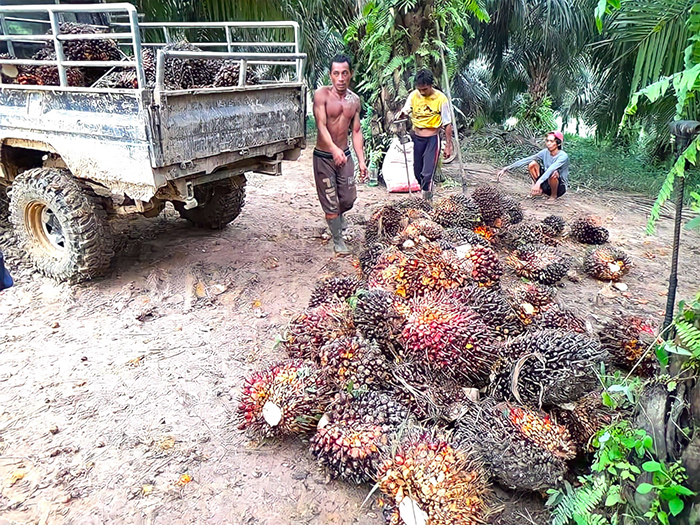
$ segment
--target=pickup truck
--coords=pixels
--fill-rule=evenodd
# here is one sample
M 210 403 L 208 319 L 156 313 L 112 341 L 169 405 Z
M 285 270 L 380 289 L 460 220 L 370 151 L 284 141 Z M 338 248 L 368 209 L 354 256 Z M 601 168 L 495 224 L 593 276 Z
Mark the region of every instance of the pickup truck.
M 158 215 L 169 200 L 181 216 L 200 227 L 220 228 L 237 218 L 245 201 L 245 173 L 253 171 L 280 175 L 282 159 L 296 160 L 305 144 L 306 92 L 301 78 L 305 55 L 299 51 L 299 27 L 295 22 L 142 23 L 134 6 L 128 3 L 94 4 L 0 6 L 0 69 L 0 189 L 8 189 L 10 218 L 17 236 L 38 271 L 57 280 L 82 281 L 105 273 L 115 252 L 108 220 L 117 214 L 138 213 L 151 217 Z M 239 80 L 219 88 L 209 85 L 174 86 L 168 80 L 168 64 L 233 65 Z M 78 42 L 107 42 L 119 52 L 97 60 L 77 58 L 67 51 Z M 87 85 L 76 85 L 74 70 L 87 72 L 83 78 L 129 70 L 133 83 L 109 88 L 100 79 Z M 95 31 L 70 31 L 72 21 L 85 21 L 89 14 L 101 23 Z M 272 74 L 253 85 L 246 83 L 251 71 L 264 70 Z M 23 72 L 52 67 L 54 81 Z M 184 36 L 190 41 L 183 47 L 171 45 Z M 150 52 L 156 67 L 145 63 Z M 196 41 L 191 36 L 206 35 L 206 39 Z

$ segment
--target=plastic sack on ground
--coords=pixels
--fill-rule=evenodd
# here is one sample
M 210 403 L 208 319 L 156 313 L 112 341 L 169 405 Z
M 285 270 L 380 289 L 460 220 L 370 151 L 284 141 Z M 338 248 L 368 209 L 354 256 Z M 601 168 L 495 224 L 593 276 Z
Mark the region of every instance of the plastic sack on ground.
M 411 192 L 420 192 L 420 187 L 413 174 L 413 145 L 412 140 L 405 144 L 406 154 L 405 159 L 403 149 L 398 137 L 394 137 L 384 159 L 382 166 L 382 173 L 388 192 L 393 193 L 409 192 L 406 162 L 408 163 L 408 172 L 410 175 Z

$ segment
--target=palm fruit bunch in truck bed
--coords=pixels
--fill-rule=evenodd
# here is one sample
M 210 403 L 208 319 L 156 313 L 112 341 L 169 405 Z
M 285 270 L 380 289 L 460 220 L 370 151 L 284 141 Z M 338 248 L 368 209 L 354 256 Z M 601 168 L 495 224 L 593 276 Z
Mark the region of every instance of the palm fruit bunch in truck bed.
M 586 274 L 596 279 L 604 281 L 618 281 L 631 270 L 632 264 L 630 257 L 622 250 L 609 246 L 605 246 L 592 249 L 585 255 L 583 267 Z
M 464 195 L 460 194 L 455 194 L 439 199 L 434 203 L 431 215 L 431 219 L 445 228 L 459 227 L 468 228 L 473 228 L 481 222 L 479 207 L 470 199 Z
M 21 73 L 21 67 L 13 64 L 0 64 L 0 80 L 4 83 L 10 84 L 15 83 L 16 79 Z M 16 58 L 6 53 L 0 53 L 0 59 L 14 59 Z
M 571 222 L 570 229 L 570 235 L 577 241 L 584 244 L 603 244 L 607 242 L 609 238 L 609 234 L 608 230 L 600 225 L 600 220 L 593 216 L 583 216 L 575 219 Z
M 436 433 L 416 429 L 407 433 L 380 466 L 377 478 L 377 485 L 386 498 L 385 516 L 388 524 L 395 525 L 422 523 L 434 525 L 475 525 L 484 523 L 487 511 L 487 499 L 490 494 L 488 483 L 482 464 L 468 446 L 456 447 L 447 438 Z
M 116 61 L 121 59 L 122 55 L 115 39 L 86 40 L 71 40 L 63 41 L 63 48 L 66 59 L 72 61 Z M 67 22 L 59 24 L 59 30 L 60 34 L 74 35 L 85 35 L 107 33 L 106 29 L 91 25 L 79 23 Z M 47 49 L 54 50 L 53 43 L 45 45 Z
M 245 430 L 257 437 L 263 438 L 275 436 L 298 435 L 314 430 L 320 418 L 326 409 L 332 398 L 333 390 L 326 381 L 324 375 L 312 362 L 295 359 L 280 362 L 268 368 L 254 373 L 246 379 L 239 401 L 239 414 L 242 420 L 238 429 Z
M 533 490 L 537 491 L 558 486 L 564 478 L 568 470 L 567 461 L 576 456 L 576 448 L 567 429 L 555 423 L 547 413 L 534 410 L 504 402 L 499 402 L 492 398 L 487 398 L 478 403 L 468 403 L 456 427 L 455 437 L 456 443 L 466 443 L 472 446 L 483 460 L 488 474 L 505 486 L 520 490 Z
M 213 60 L 197 59 L 182 59 L 173 57 L 166 60 L 165 65 L 165 87 L 169 89 L 180 90 L 211 86 L 218 71 L 219 66 L 217 62 Z M 186 41 L 176 42 L 162 47 L 166 51 L 175 51 L 202 52 L 200 48 Z
M 92 87 L 101 88 L 134 89 L 138 88 L 137 74 L 135 68 L 116 68 L 98 80 Z M 151 87 L 155 85 L 156 69 L 156 57 L 154 51 L 149 48 L 142 48 L 142 63 L 147 85 Z M 130 57 L 130 61 L 133 61 L 133 57 Z
M 500 357 L 493 367 L 491 373 L 490 394 L 495 398 L 501 400 L 514 400 L 527 404 L 549 406 L 572 402 L 596 388 L 598 384 L 596 372 L 607 355 L 598 341 L 581 334 L 548 329 L 524 334 L 507 341 L 500 351 Z
M 387 383 L 389 374 L 389 363 L 376 341 L 369 341 L 361 337 L 343 337 L 330 342 L 323 346 L 319 352 L 320 364 L 330 383 L 335 385 L 340 389 L 351 391 L 379 390 Z
M 359 484 L 376 479 L 377 472 L 387 448 L 396 438 L 395 432 L 410 418 L 408 410 L 385 393 L 371 391 L 355 397 L 346 393 L 340 393 L 318 423 L 316 432 L 310 441 L 310 448 L 320 465 L 326 468 L 333 477 L 337 477 Z
M 225 60 L 221 64 L 213 80 L 213 87 L 234 87 L 239 85 L 241 61 Z M 260 80 L 256 74 L 251 68 L 247 68 L 246 73 L 246 77 L 244 85 L 252 85 L 259 84 Z
M 570 267 L 569 260 L 562 255 L 558 250 L 552 247 L 540 244 L 531 244 L 515 250 L 508 256 L 507 263 L 515 272 L 518 276 L 538 281 L 543 284 L 553 284 L 565 277 Z
M 602 346 L 608 353 L 610 364 L 628 370 L 636 366 L 635 371 L 638 375 L 649 376 L 653 375 L 657 365 L 655 354 L 651 348 L 656 339 L 656 330 L 652 321 L 641 317 L 628 315 L 617 315 L 605 324 L 598 334 Z

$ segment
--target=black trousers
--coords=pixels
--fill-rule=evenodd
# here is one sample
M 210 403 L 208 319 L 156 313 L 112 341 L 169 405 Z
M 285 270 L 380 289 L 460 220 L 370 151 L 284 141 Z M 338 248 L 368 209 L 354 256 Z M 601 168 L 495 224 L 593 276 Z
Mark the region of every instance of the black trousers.
M 438 135 L 427 137 L 422 137 L 412 134 L 414 149 L 414 175 L 420 186 L 422 191 L 432 191 L 433 187 L 433 176 L 437 167 L 440 151 L 440 140 Z

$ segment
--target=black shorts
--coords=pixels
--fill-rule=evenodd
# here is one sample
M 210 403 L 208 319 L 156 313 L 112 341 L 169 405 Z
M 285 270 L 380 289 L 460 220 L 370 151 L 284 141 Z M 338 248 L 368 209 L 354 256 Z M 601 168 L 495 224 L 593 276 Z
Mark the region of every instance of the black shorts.
M 541 189 L 544 194 L 551 196 L 551 187 L 548 180 L 545 180 L 541 185 Z M 557 197 L 560 197 L 566 193 L 567 189 L 566 184 L 561 181 L 560 178 L 557 193 Z

